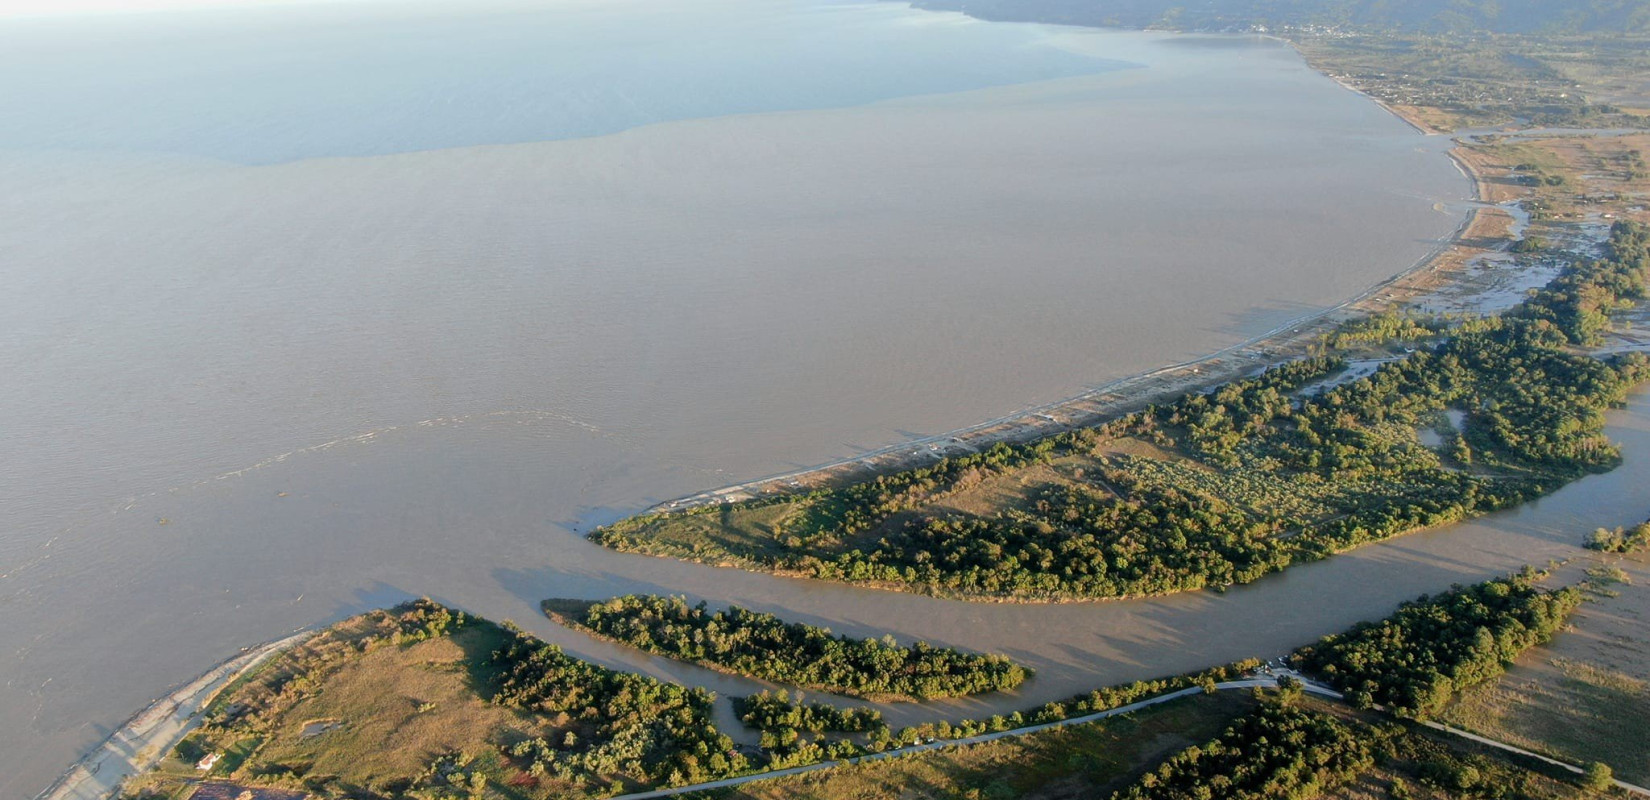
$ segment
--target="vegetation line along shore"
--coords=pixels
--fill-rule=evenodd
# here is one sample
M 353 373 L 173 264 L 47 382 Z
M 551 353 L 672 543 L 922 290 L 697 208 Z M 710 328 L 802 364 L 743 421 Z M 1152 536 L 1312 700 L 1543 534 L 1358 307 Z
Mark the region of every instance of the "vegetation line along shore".
M 916 701 L 954 697 L 1016 688 L 1031 672 L 1000 655 L 969 654 L 920 642 L 905 648 L 887 637 L 881 640 L 832 636 L 830 630 L 800 623 L 786 623 L 773 615 L 734 607 L 724 611 L 710 611 L 704 603 L 689 605 L 684 598 L 649 595 L 629 595 L 598 602 L 547 600 L 542 606 L 551 619 L 609 640 L 717 670 L 800 687 L 880 701 Z
M 1650 376 L 1650 360 L 1638 352 L 1592 357 L 1613 316 L 1643 301 L 1650 276 L 1650 226 L 1618 220 L 1599 259 L 1578 259 L 1518 305 L 1499 315 L 1419 322 L 1401 317 L 1372 317 L 1346 323 L 1327 341 L 1386 351 L 1367 375 L 1348 374 L 1349 358 L 1335 351 L 1282 363 L 1260 374 L 1091 426 L 961 455 L 938 457 L 932 464 L 811 491 L 632 517 L 594 531 L 591 540 L 615 549 L 956 598 L 1043 602 L 1138 597 L 1250 582 L 1268 573 L 1413 531 L 1516 506 L 1619 463 L 1621 454 L 1602 434 L 1604 410 L 1623 404 L 1628 391 Z
M 954 443 L 976 448 L 1025 439 L 1058 413 L 1071 419 L 1065 426 L 1077 426 L 1105 415 L 1094 411 L 1097 404 L 1109 410 L 1127 409 L 1172 389 L 1155 384 L 1173 376 L 1186 382 L 1180 389 L 1193 389 L 1217 385 L 1232 374 L 1218 368 L 1234 356 L 1251 355 L 1273 364 L 1279 359 L 1266 354 L 1286 352 L 1321 333 L 1324 325 L 1403 284 L 1436 271 L 1443 256 L 1459 244 L 1490 202 L 1484 176 L 1473 162 L 1462 157 L 1457 146 L 1445 154 L 1468 180 L 1473 192 L 1472 204 L 1451 233 L 1404 270 L 1377 282 L 1333 306 L 1296 317 L 1259 334 L 1201 356 L 1114 379 L 1062 399 L 1019 409 L 1001 416 L 937 434 L 910 439 L 799 470 L 756 478 L 656 504 L 643 513 L 678 511 L 773 493 L 788 494 L 797 487 L 835 478 L 834 473 L 844 467 L 884 470 L 909 461 L 905 456 L 923 457 L 925 447 L 941 443 L 948 452 Z M 1438 135 L 1404 112 L 1332 75 L 1328 76 L 1345 88 L 1366 97 L 1423 136 Z
M 1398 753 L 1387 745 L 1410 741 L 1413 731 L 1389 720 L 1430 720 L 1453 694 L 1497 678 L 1505 663 L 1553 636 L 1582 601 L 1576 587 L 1543 588 L 1548 574 L 1528 571 L 1418 599 L 1381 621 L 1365 623 L 1295 652 L 1291 669 L 1249 661 L 1173 677 L 1107 687 L 1012 715 L 891 729 L 877 717 L 815 737 L 787 727 L 764 728 L 761 750 L 739 749 L 712 721 L 712 693 L 594 665 L 507 624 L 499 625 L 423 600 L 354 617 L 295 644 L 217 697 L 202 713 L 200 727 L 180 742 L 162 767 L 132 788 L 161 798 L 202 771 L 275 793 L 287 790 L 337 797 L 467 800 L 492 796 L 517 797 L 650 797 L 778 779 L 845 763 L 858 764 L 1047 732 L 1063 726 L 1090 723 L 1225 690 L 1275 689 L 1280 694 L 1234 722 L 1215 742 L 1183 751 L 1112 796 L 1117 800 L 1181 797 L 1175 786 L 1245 779 L 1222 797 L 1260 797 L 1280 786 L 1323 788 L 1361 776 Z M 783 658 L 791 643 L 771 636 L 752 644 L 753 651 Z M 614 610 L 629 617 L 649 605 L 622 597 Z M 1303 692 L 1337 702 L 1302 708 Z M 1427 780 L 1460 781 L 1465 767 Z
M 881 588 L 988 601 L 1053 602 L 1122 598 L 1226 587 L 1371 542 L 1521 504 L 1620 463 L 1601 416 L 1650 376 L 1650 357 L 1602 347 L 1650 292 L 1650 212 L 1628 200 L 1650 195 L 1642 137 L 1600 144 L 1573 137 L 1555 145 L 1474 133 L 1448 153 L 1473 182 L 1478 201 L 1449 242 L 1407 271 L 1348 301 L 1207 357 L 1121 380 L 1069 400 L 808 471 L 715 491 L 593 531 L 592 540 L 619 549 Z M 1611 765 L 1533 741 L 1524 752 L 1458 714 L 1529 662 L 1589 615 L 1583 603 L 1617 596 L 1650 545 L 1649 524 L 1594 532 L 1586 584 L 1568 587 L 1536 569 L 1427 595 L 1265 664 L 1257 659 L 1098 689 L 1010 714 L 892 728 L 875 709 L 806 702 L 782 689 L 733 699 L 740 722 L 760 732 L 760 747 L 740 746 L 716 725 L 714 693 L 590 663 L 520 629 L 420 599 L 241 654 L 145 711 L 60 783 L 52 799 L 103 795 L 181 800 L 197 790 L 264 799 L 527 800 L 655 797 L 708 790 L 716 798 L 887 796 L 917 785 L 967 800 L 1020 796 L 1047 788 L 1115 800 L 1293 797 L 1508 797 L 1568 800 L 1646 791 L 1613 777 Z M 796 688 L 906 703 L 1016 688 L 1031 671 L 1001 655 L 845 636 L 762 613 L 651 594 L 601 600 L 545 600 L 544 613 L 563 624 L 643 651 Z M 1572 38 L 1342 34 L 1337 28 L 1295 27 L 1284 37 L 1318 69 L 1425 132 L 1491 124 L 1618 123 L 1650 127 L 1650 115 L 1585 99 L 1516 47 L 1593 66 L 1644 64 L 1645 19 L 1583 51 Z M 987 763 L 972 785 L 890 780 L 873 790 L 837 790 L 878 770 L 908 770 L 1018 741 L 1022 759 L 1060 762 L 1031 789 L 1011 783 L 1012 762 Z M 1404 307 L 1400 296 L 1445 305 L 1456 285 L 1503 280 L 1521 268 L 1538 268 L 1542 284 L 1491 310 Z M 1515 201 L 1531 223 L 1497 231 L 1498 207 Z M 1225 13 L 1219 4 L 1174 12 L 1186 20 Z M 1530 78 L 1520 87 L 1490 73 L 1510 68 Z M 971 14 L 1013 11 L 989 0 Z

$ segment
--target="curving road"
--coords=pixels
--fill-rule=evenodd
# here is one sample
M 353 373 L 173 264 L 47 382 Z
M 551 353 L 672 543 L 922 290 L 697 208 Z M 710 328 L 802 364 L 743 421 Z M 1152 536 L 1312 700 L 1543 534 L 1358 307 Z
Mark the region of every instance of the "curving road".
M 1205 692 L 1203 687 L 1190 687 L 1109 710 L 1063 720 L 959 739 L 930 742 L 838 761 L 830 761 L 692 785 L 617 796 L 609 800 L 648 800 L 723 788 L 854 764 L 869 762 L 962 745 L 969 745 L 1030 734 L 1066 726 L 1090 723 Z M 1305 691 L 1337 700 L 1345 700 L 1341 693 L 1290 670 L 1277 670 L 1262 677 L 1217 683 L 1213 688 L 1217 691 L 1260 688 L 1278 688 L 1277 677 L 1289 677 L 1299 682 Z M 1583 774 L 1583 768 L 1435 722 L 1423 721 L 1429 728 L 1508 752 L 1542 761 L 1578 774 Z M 1616 787 L 1641 795 L 1650 796 L 1650 789 L 1619 780 L 1612 780 Z
M 752 782 L 783 777 L 847 765 L 869 762 L 962 745 L 982 743 L 1009 737 L 1021 736 L 1066 726 L 1084 724 L 1132 712 L 1192 695 L 1206 693 L 1204 687 L 1190 687 L 1109 710 L 1063 720 L 959 739 L 935 741 L 843 760 L 824 762 L 692 785 L 617 796 L 609 800 L 648 800 L 701 791 L 732 787 Z M 1213 687 L 1218 691 L 1239 689 L 1277 688 L 1277 680 L 1269 676 L 1218 683 Z M 1303 688 L 1307 691 L 1336 699 L 1342 699 L 1341 693 L 1302 679 Z

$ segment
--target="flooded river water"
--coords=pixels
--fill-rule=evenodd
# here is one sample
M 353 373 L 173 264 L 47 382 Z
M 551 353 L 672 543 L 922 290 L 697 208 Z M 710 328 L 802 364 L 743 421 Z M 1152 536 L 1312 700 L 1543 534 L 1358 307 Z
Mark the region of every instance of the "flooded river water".
M 571 528 L 705 489 L 972 423 L 1110 379 L 1213 351 L 1335 302 L 1414 264 L 1459 224 L 1470 190 L 1442 149 L 1266 39 L 1089 31 L 981 22 L 887 5 L 739 0 L 690 3 L 435 4 L 387 2 L 333 7 L 163 18 L 7 22 L 0 30 L 0 102 L 31 111 L 0 120 L 1 369 L 0 504 L 0 797 L 29 796 L 140 706 L 247 645 L 424 593 L 491 618 L 511 618 L 585 656 L 740 694 L 751 684 L 597 644 L 538 619 L 539 598 L 659 591 L 772 610 L 851 633 L 880 633 L 1008 653 L 1039 670 L 1020 694 L 894 714 L 896 721 L 1021 707 L 1102 684 L 1281 651 L 1415 594 L 1564 552 L 1589 528 L 1645 516 L 1629 490 L 1644 483 L 1650 438 L 1644 401 L 1615 421 L 1630 462 L 1517 513 L 1407 538 L 1220 595 L 1054 607 L 974 605 L 795 581 L 602 551 Z

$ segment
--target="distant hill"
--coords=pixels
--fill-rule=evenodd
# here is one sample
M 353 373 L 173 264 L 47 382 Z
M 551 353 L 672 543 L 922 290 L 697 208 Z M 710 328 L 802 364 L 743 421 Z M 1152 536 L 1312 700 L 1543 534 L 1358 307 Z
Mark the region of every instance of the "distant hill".
M 983 19 L 1050 22 L 1137 28 L 1156 27 L 1190 30 L 1318 25 L 1365 31 L 1452 33 L 1484 32 L 1513 33 L 1650 33 L 1650 0 L 918 0 L 912 4 L 919 8 L 957 10 Z

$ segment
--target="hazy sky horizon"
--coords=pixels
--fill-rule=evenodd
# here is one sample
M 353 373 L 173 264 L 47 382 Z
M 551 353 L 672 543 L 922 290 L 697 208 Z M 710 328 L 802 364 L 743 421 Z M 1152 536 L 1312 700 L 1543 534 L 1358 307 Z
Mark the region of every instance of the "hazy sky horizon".
M 369 0 L 0 0 L 0 18 L 32 16 L 57 16 L 85 14 L 137 13 L 210 8 L 259 7 L 282 5 L 315 5 L 348 2 L 365 2 Z

